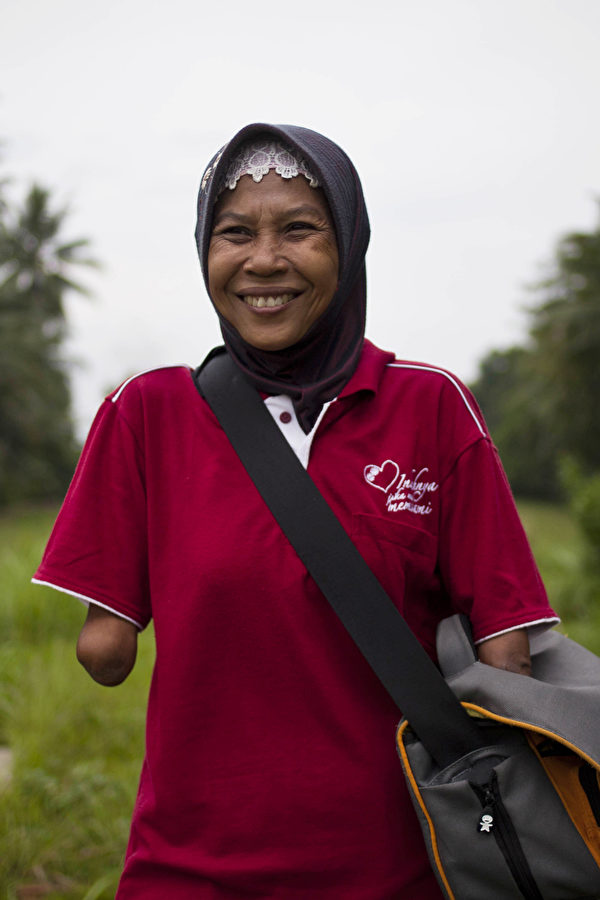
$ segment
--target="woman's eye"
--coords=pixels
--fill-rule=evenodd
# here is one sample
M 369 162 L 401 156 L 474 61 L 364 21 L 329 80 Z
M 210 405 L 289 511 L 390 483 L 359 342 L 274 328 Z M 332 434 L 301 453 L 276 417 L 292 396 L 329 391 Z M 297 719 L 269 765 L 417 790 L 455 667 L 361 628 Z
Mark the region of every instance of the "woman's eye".
M 251 235 L 249 231 L 245 226 L 229 226 L 216 230 L 215 235 L 228 238 L 238 239 L 245 238 Z
M 288 225 L 288 231 L 292 232 L 311 231 L 315 230 L 315 226 L 310 223 L 302 221 L 293 222 Z

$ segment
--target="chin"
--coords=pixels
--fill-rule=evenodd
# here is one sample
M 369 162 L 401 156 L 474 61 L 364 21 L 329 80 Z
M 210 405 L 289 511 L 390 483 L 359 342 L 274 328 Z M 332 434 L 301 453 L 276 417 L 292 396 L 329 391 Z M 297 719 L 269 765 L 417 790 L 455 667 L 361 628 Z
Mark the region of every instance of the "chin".
M 251 340 L 243 336 L 246 343 L 259 350 L 277 352 L 282 351 L 292 346 L 298 341 L 281 339 L 283 340 L 253 339 Z
M 268 351 L 279 352 L 291 347 L 299 341 L 304 336 L 305 332 L 301 334 L 277 334 L 257 333 L 253 330 L 249 331 L 245 329 L 238 332 L 245 342 L 255 348 L 264 351 Z

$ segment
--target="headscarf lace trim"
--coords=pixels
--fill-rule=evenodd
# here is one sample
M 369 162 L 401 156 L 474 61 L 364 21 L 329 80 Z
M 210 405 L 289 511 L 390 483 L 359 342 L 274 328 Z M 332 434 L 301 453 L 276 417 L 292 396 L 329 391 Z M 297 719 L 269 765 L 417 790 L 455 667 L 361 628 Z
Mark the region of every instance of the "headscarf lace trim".
M 257 184 L 272 169 L 284 179 L 290 179 L 302 174 L 309 182 L 310 187 L 316 188 L 320 186 L 318 180 L 310 170 L 307 161 L 291 148 L 280 142 L 266 139 L 249 141 L 242 146 L 239 152 L 231 162 L 220 187 L 219 194 L 226 188 L 234 190 L 240 178 L 248 173 Z

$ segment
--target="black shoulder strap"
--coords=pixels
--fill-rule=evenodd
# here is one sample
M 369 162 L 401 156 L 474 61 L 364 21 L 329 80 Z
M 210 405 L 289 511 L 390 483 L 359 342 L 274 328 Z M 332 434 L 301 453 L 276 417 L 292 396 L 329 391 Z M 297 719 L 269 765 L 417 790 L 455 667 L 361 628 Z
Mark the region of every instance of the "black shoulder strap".
M 346 532 L 283 436 L 256 390 L 248 382 L 227 354 L 213 351 L 194 375 L 197 387 L 209 404 L 254 483 L 296 552 L 383 684 L 437 762 L 443 767 L 481 744 L 480 732 L 464 710 L 350 539 Z

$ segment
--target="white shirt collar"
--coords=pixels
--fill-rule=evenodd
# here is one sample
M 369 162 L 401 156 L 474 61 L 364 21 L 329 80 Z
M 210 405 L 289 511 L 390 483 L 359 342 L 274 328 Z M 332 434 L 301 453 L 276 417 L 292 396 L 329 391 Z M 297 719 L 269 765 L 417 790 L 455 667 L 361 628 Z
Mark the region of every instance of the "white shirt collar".
M 264 402 L 279 428 L 305 469 L 307 468 L 313 439 L 317 429 L 325 413 L 333 401 L 329 401 L 324 404 L 314 425 L 309 433 L 305 434 L 298 422 L 291 398 L 284 394 L 267 397 Z

